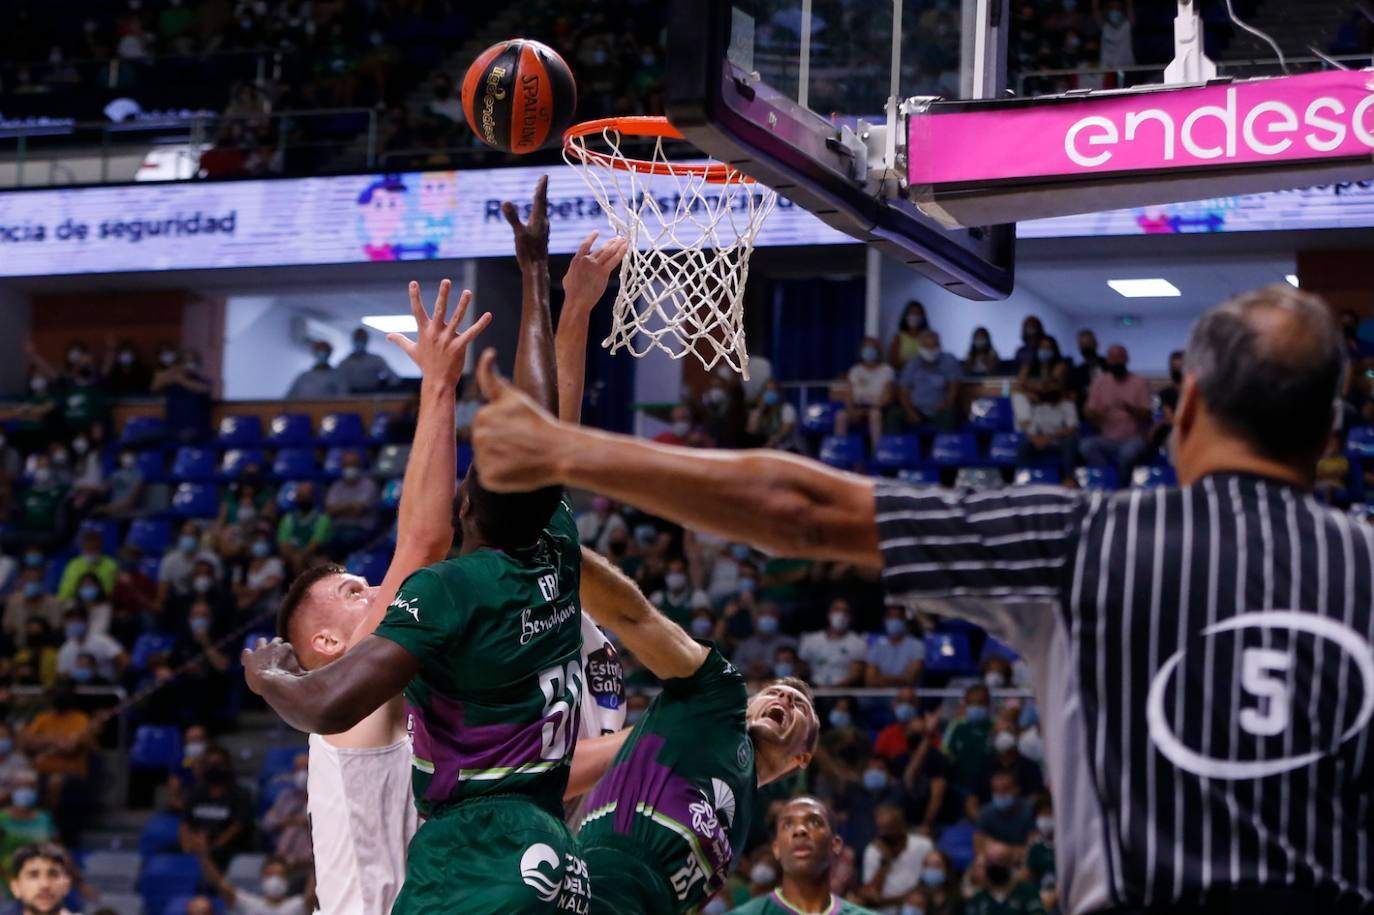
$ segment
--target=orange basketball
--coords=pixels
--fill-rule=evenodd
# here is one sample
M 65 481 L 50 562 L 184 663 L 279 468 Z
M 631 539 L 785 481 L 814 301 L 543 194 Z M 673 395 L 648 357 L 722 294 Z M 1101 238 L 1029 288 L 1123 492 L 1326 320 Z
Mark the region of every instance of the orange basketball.
M 524 39 L 511 39 L 488 48 L 474 61 L 465 74 L 462 86 L 462 102 L 468 124 L 483 142 L 497 149 L 518 154 L 530 153 L 559 138 L 572 121 L 576 108 L 576 85 L 571 71 L 558 53 L 540 42 Z

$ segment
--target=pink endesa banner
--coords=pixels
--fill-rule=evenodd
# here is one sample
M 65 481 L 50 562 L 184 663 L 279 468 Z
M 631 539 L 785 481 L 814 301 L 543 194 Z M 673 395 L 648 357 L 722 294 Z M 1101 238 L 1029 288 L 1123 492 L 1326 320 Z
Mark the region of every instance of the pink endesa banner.
M 1338 71 L 1223 85 L 1112 96 L 1032 107 L 917 116 L 909 119 L 909 181 L 913 186 L 1054 176 L 1081 176 L 1157 170 L 1368 157 L 1374 172 L 1374 72 Z

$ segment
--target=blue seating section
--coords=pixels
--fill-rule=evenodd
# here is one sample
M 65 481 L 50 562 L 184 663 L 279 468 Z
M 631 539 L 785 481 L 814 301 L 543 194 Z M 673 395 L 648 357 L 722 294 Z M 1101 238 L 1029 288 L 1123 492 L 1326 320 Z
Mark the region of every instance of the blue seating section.
M 284 447 L 277 451 L 272 467 L 272 475 L 279 480 L 300 480 L 311 479 L 318 476 L 314 449 L 309 447 Z
M 925 655 L 924 666 L 928 671 L 961 675 L 976 673 L 977 663 L 973 657 L 968 636 L 964 632 L 952 631 L 932 633 L 924 637 Z
M 369 429 L 368 436 L 371 443 L 375 445 L 388 444 L 391 440 L 390 431 L 392 422 L 396 419 L 395 414 L 379 413 L 374 416 Z
M 356 413 L 332 413 L 322 418 L 318 443 L 326 447 L 349 446 L 360 446 L 367 443 L 367 437 L 364 432 L 361 416 Z
M 1352 426 L 1347 433 L 1346 452 L 1349 458 L 1362 460 L 1374 457 L 1374 426 Z
M 1013 427 L 1013 416 L 1010 398 L 998 397 L 985 397 L 974 400 L 970 406 L 969 427 L 977 432 L 998 432 L 1011 431 Z
M 175 636 L 157 633 L 144 633 L 137 638 L 134 644 L 130 659 L 130 663 L 135 670 L 142 671 L 147 669 L 150 661 L 154 655 L 171 650 L 175 643 Z
M 384 577 L 391 560 L 391 551 L 383 552 L 373 550 L 356 552 L 349 556 L 346 565 L 347 570 L 351 573 L 365 578 L 369 584 L 375 586 L 379 585 Z
M 174 814 L 155 814 L 146 823 L 139 837 L 139 851 L 145 860 L 177 847 L 180 822 L 180 818 Z
M 805 433 L 815 436 L 827 436 L 833 433 L 835 417 L 842 408 L 841 404 L 833 402 L 828 403 L 814 404 L 808 406 L 803 413 L 801 423 L 802 428 Z
M 216 457 L 214 452 L 208 449 L 193 447 L 181 447 L 176 452 L 172 467 L 172 477 L 180 481 L 199 482 L 208 482 L 216 477 Z
M 166 437 L 166 427 L 162 417 L 146 416 L 135 416 L 129 418 L 125 423 L 119 439 L 119 444 L 126 447 L 141 448 L 152 447 L 160 444 Z
M 329 449 L 326 453 L 323 465 L 323 476 L 330 479 L 335 479 L 341 476 L 342 463 L 344 456 L 350 452 L 356 453 L 362 459 L 362 466 L 365 470 L 368 465 L 366 449 L 359 447 L 340 447 L 336 446 Z
M 1002 466 L 1011 467 L 1016 465 L 1020 448 L 1025 438 L 1024 434 L 1013 432 L 998 432 L 992 436 L 989 448 L 989 461 L 996 466 Z
M 1062 481 L 1060 472 L 1057 468 L 1049 467 L 1028 467 L 1017 471 L 1014 477 L 1014 485 L 1021 486 L 1044 485 L 1059 485 Z
M 931 460 L 935 465 L 945 467 L 959 467 L 979 464 L 975 436 L 970 433 L 941 433 L 934 437 L 931 450 Z
M 1176 485 L 1177 481 L 1174 469 L 1170 466 L 1149 466 L 1147 467 L 1137 467 L 1132 474 L 1132 488 L 1145 489 Z
M 164 913 L 178 897 L 188 897 L 195 894 L 201 878 L 201 868 L 198 860 L 194 855 L 174 854 L 155 854 L 146 861 L 137 884 L 138 891 L 144 897 L 146 913 Z
M 1119 488 L 1120 484 L 1117 472 L 1111 468 L 1083 467 L 1076 470 L 1076 479 L 1080 487 L 1084 490 L 1114 490 Z
M 902 481 L 914 485 L 940 486 L 941 482 L 939 471 L 931 467 L 918 467 L 898 471 L 897 478 Z
M 827 436 L 822 440 L 819 453 L 820 460 L 830 466 L 846 470 L 850 470 L 863 466 L 865 459 L 865 448 L 863 439 L 856 435 L 844 436 Z
M 221 420 L 217 437 L 217 444 L 224 449 L 257 447 L 262 441 L 262 424 L 258 416 L 226 416 Z
M 172 515 L 181 518 L 198 518 L 207 519 L 216 517 L 219 510 L 219 497 L 217 489 L 211 485 L 200 483 L 185 482 L 178 485 L 172 499 Z
M 919 435 L 883 435 L 874 448 L 873 461 L 874 467 L 881 470 L 910 470 L 921 466 L 922 460 Z
M 272 447 L 306 446 L 313 444 L 313 433 L 310 416 L 302 414 L 281 414 L 272 420 L 266 443 Z
M 142 725 L 136 731 L 132 747 L 129 753 L 129 764 L 133 769 L 158 770 L 171 772 L 180 766 L 183 760 L 183 751 L 180 731 L 176 727 L 159 725 Z
M 163 451 L 156 449 L 137 451 L 136 460 L 137 469 L 142 473 L 145 483 L 155 483 L 165 481 L 167 476 Z

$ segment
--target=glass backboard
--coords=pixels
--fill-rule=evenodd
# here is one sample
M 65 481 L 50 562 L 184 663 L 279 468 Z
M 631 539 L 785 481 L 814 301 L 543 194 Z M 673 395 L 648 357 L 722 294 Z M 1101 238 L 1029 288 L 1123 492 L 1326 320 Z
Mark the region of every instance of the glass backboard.
M 971 298 L 1001 298 L 1010 293 L 1013 278 L 1014 225 L 946 230 L 920 188 L 906 188 L 899 144 L 884 131 L 901 131 L 903 100 L 996 98 L 1006 86 L 1006 0 L 672 0 L 666 105 L 669 118 L 693 145 L 759 180 L 842 231 L 886 251 L 955 292 Z

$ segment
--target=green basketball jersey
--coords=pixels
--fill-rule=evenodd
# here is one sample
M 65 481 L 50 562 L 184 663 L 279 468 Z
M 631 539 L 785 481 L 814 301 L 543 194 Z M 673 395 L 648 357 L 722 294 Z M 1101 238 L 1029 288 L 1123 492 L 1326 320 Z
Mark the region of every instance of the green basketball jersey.
M 575 523 L 567 504 L 561 504 L 535 546 L 517 553 L 484 548 L 419 570 L 404 582 L 375 634 L 398 643 L 420 661 L 420 671 L 406 686 L 407 722 L 412 741 L 414 795 L 420 813 L 428 818 L 447 805 L 490 794 L 524 795 L 559 817 L 578 729 L 579 705 L 584 683 L 581 667 L 581 612 L 579 603 L 580 547 Z
M 689 912 L 719 888 L 742 851 L 748 835 L 757 788 L 754 748 L 746 727 L 747 692 L 743 675 L 713 647 L 701 667 L 690 677 L 667 680 L 592 793 L 578 840 L 592 869 L 592 850 L 602 845 L 623 850 L 629 847 L 666 879 L 676 899 L 678 912 Z M 591 873 L 593 897 L 597 895 L 597 873 Z
M 784 896 L 779 888 L 763 896 L 756 897 L 743 905 L 732 910 L 726 915 L 805 915 L 806 910 L 797 907 Z M 876 915 L 871 910 L 858 906 L 838 897 L 832 895 L 828 906 L 821 911 L 820 915 Z

